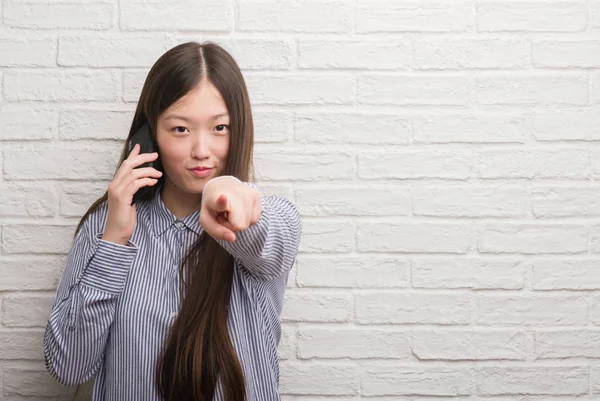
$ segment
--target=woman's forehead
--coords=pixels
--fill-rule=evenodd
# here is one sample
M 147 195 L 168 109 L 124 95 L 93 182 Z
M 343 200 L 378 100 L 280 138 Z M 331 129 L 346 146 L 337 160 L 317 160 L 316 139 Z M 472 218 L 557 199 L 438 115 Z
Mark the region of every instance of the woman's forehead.
M 226 105 L 217 89 L 213 88 L 209 88 L 205 87 L 196 89 L 187 94 L 166 110 L 161 117 L 166 120 L 173 119 L 180 119 L 192 122 L 198 122 L 220 118 L 228 116 L 228 111 Z

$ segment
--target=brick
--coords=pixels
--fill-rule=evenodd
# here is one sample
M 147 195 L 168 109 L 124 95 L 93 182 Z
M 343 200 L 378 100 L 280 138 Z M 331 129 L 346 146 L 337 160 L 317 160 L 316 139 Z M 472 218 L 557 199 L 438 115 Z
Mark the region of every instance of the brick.
M 424 252 L 429 253 L 466 253 L 469 249 L 472 242 L 471 226 L 467 224 L 443 224 L 421 223 L 359 223 L 357 230 L 358 252 L 395 252 L 418 253 Z
M 104 183 L 78 183 L 75 185 L 66 185 L 61 189 L 60 198 L 60 213 L 62 216 L 75 217 L 79 218 L 83 216 L 90 206 L 107 191 L 109 182 Z
M 600 330 L 596 329 L 578 329 L 574 330 L 553 329 L 549 330 L 540 330 L 535 332 L 535 357 L 539 359 L 570 358 L 596 358 L 600 357 Z
M 394 216 L 408 215 L 410 211 L 410 195 L 407 189 L 390 187 L 356 186 L 334 187 L 321 187 L 303 188 L 297 190 L 297 205 L 302 215 L 311 216 Z
M 37 254 L 41 253 L 58 254 L 64 254 L 68 253 L 73 237 L 74 231 L 74 227 L 70 225 L 53 225 L 47 224 L 43 225 L 35 224 L 14 224 L 3 226 L 3 235 L 2 252 L 8 254 Z
M 0 141 L 18 141 L 41 140 L 56 139 L 58 130 L 58 114 L 55 112 L 35 107 L 26 107 L 11 105 L 4 105 L 0 107 L 0 120 L 2 123 L 0 126 Z
M 590 76 L 591 76 L 590 81 L 590 102 L 595 104 L 600 103 L 600 73 L 591 73 Z
M 413 293 L 387 293 L 371 291 L 356 293 L 356 322 L 362 324 L 468 324 L 470 320 L 470 304 L 468 295 L 454 293 L 450 294 Z
M 556 217 L 579 216 L 595 216 L 600 215 L 600 204 L 598 200 L 598 193 L 600 187 L 592 186 L 593 187 L 546 185 L 532 186 L 530 197 L 533 208 L 533 212 L 536 217 Z
M 267 32 L 318 33 L 348 33 L 352 30 L 353 20 L 352 5 L 329 0 L 316 1 L 312 0 L 304 1 L 290 1 L 283 6 L 275 0 L 261 0 L 249 2 L 240 2 L 236 30 L 241 31 Z
M 395 151 L 389 150 L 384 152 L 361 152 L 358 156 L 358 176 L 362 179 L 411 179 L 432 178 L 462 180 L 469 178 L 471 175 L 472 153 L 458 150 L 453 151 L 437 150 L 409 151 Z
M 600 74 L 596 73 L 591 73 L 590 88 L 591 93 L 590 98 L 590 102 L 595 104 L 600 103 Z
M 406 43 L 395 40 L 382 42 L 378 40 L 300 40 L 298 49 L 299 55 L 298 64 L 299 68 L 318 69 L 359 69 L 392 70 L 409 69 L 410 48 Z
M 429 331 L 421 330 L 414 332 L 412 349 L 416 357 L 420 360 L 450 360 L 454 361 L 487 360 L 524 360 L 526 356 L 526 337 L 524 331 L 508 330 L 461 330 L 441 330 Z
M 600 225 L 593 225 L 591 226 L 590 245 L 590 250 L 594 253 L 599 253 L 600 251 Z
M 61 385 L 48 373 L 44 367 L 43 362 L 29 363 L 18 362 L 9 364 L 3 368 L 4 390 L 4 396 L 19 396 L 24 398 L 4 398 L 8 400 L 21 401 L 30 397 L 35 397 L 36 400 L 47 400 L 43 397 L 58 397 L 63 400 L 68 399 L 67 396 L 73 394 L 73 389 Z
M 509 366 L 483 367 L 478 370 L 476 376 L 476 384 L 478 393 L 482 395 L 502 395 L 506 394 L 541 395 L 574 395 L 588 393 L 589 370 L 587 366 L 537 366 Z
M 590 26 L 593 30 L 598 30 L 600 27 L 600 1 L 595 0 L 590 3 L 590 16 L 589 20 Z
M 600 124 L 600 109 L 597 108 L 585 109 L 559 110 L 550 110 L 536 111 L 533 116 L 533 134 L 535 138 L 540 141 L 595 141 L 600 140 L 600 133 L 597 128 Z
M 357 367 L 347 365 L 314 363 L 307 364 L 293 363 L 286 363 L 281 365 L 281 373 L 280 386 L 282 394 L 321 395 L 319 396 L 336 395 L 350 395 L 357 394 L 359 386 L 359 371 Z
M 356 32 L 361 33 L 383 33 L 406 32 L 463 32 L 470 28 L 470 17 L 471 11 L 468 4 L 457 2 L 452 3 L 440 1 L 436 2 L 426 1 L 408 1 L 398 2 L 390 0 L 382 1 L 361 0 L 358 4 L 358 8 L 356 12 Z
M 572 72 L 559 74 L 553 73 L 536 74 L 522 73 L 511 75 L 496 73 L 482 74 L 478 77 L 476 86 L 477 98 L 478 103 L 486 105 L 526 105 L 549 104 L 560 104 L 583 105 L 588 103 L 588 79 L 586 73 Z
M 494 289 L 517 290 L 523 288 L 526 265 L 521 259 L 454 258 L 429 258 L 425 259 L 414 259 L 411 264 L 412 288 L 435 288 L 454 289 L 458 288 L 481 289 Z
M 486 39 L 428 39 L 426 40 L 417 40 L 413 45 L 414 51 L 412 61 L 413 68 L 420 69 L 446 70 L 451 69 L 486 69 L 491 68 L 514 69 L 526 67 L 530 62 L 530 44 L 524 40 Z
M 326 397 L 322 397 L 317 395 L 313 396 L 307 396 L 309 397 L 298 395 L 289 395 L 281 394 L 281 401 L 329 401 L 332 399 L 336 401 L 356 401 L 356 398 L 351 396 L 336 396 L 335 398 L 324 396 Z M 384 398 L 386 399 L 381 399 L 376 401 L 394 401 L 396 400 Z M 428 400 L 431 401 L 437 401 L 435 400 Z
M 58 3 L 33 3 L 7 0 L 4 4 L 4 25 L 11 27 L 34 29 L 74 29 L 107 30 L 113 27 L 113 23 L 116 11 L 113 4 L 97 2 L 99 3 L 90 2 L 85 4 L 85 6 L 75 3 L 66 4 Z
M 368 366 L 361 375 L 362 395 L 367 396 L 398 395 L 456 396 L 470 395 L 470 384 L 472 373 L 471 369 L 459 367 L 420 367 L 388 366 Z
M 55 215 L 56 206 L 58 197 L 55 190 L 46 185 L 22 183 L 0 183 L 0 216 L 5 217 L 50 217 Z
M 94 145 L 79 146 L 63 145 L 43 145 L 5 149 L 4 172 L 5 179 L 9 180 L 28 179 L 32 180 L 47 179 L 112 179 L 117 165 L 120 152 L 116 144 L 110 144 L 111 147 Z
M 289 185 L 289 183 L 269 183 L 257 182 L 261 192 L 265 195 L 277 195 L 285 198 L 289 200 L 294 201 L 295 198 L 294 191 Z
M 412 120 L 413 125 L 414 141 L 420 143 L 523 143 L 525 136 L 529 134 L 529 121 L 522 113 L 504 112 L 500 114 L 496 112 L 454 113 L 438 113 L 433 114 L 415 115 Z
M 426 75 L 374 75 L 366 74 L 358 77 L 358 90 L 357 99 L 360 104 L 369 105 L 463 105 L 475 99 L 475 81 L 473 77 L 462 74 L 439 74 L 434 76 Z
M 407 285 L 409 265 L 407 261 L 396 257 L 375 257 L 371 256 L 365 257 L 358 256 L 328 257 L 320 257 L 301 254 L 298 258 L 298 274 L 297 278 L 298 286 L 303 287 L 376 288 L 401 288 Z
M 476 298 L 476 307 L 475 324 L 484 326 L 505 325 L 532 326 L 550 326 L 581 325 L 586 323 L 588 308 L 586 298 L 582 296 L 544 295 L 481 295 Z
M 127 70 L 122 73 L 123 77 L 123 100 L 126 102 L 138 102 L 143 86 L 145 80 L 147 75 L 147 71 L 139 72 L 141 71 L 127 71 Z
M 484 224 L 480 226 L 479 232 L 478 251 L 486 253 L 505 253 L 540 254 L 579 253 L 587 251 L 588 235 L 588 228 L 582 225 L 566 224 L 546 224 L 524 223 L 522 224 Z
M 67 140 L 93 139 L 104 140 L 120 140 L 124 141 L 127 137 L 133 118 L 133 112 L 128 111 L 98 110 L 65 110 L 60 113 L 60 139 Z
M 122 30 L 129 31 L 135 30 L 142 31 L 194 31 L 217 32 L 231 32 L 234 24 L 234 0 L 205 0 L 201 1 L 183 0 L 172 3 L 166 3 L 153 1 L 149 2 L 142 0 L 129 0 L 120 3 L 120 26 Z
M 46 327 L 55 295 L 53 294 L 25 294 L 21 295 L 4 295 L 4 305 L 3 324 L 7 327 Z
M 413 206 L 415 215 L 453 217 L 525 217 L 529 211 L 527 190 L 524 186 L 505 185 L 501 186 L 493 185 L 463 185 L 459 186 L 413 187 Z
M 43 345 L 43 339 L 44 331 L 39 329 L 33 330 L 31 329 L 27 330 L 21 329 L 19 330 L 4 330 L 0 331 L 0 359 L 5 360 L 11 360 L 15 359 L 24 360 L 44 360 Z
M 35 101 L 58 102 L 70 102 L 113 101 L 117 99 L 118 83 L 117 77 L 114 73 L 103 71 L 71 72 L 55 71 L 12 71 L 4 74 L 4 97 L 10 101 Z
M 294 327 L 286 325 L 282 325 L 281 336 L 279 345 L 278 350 L 278 359 L 283 360 L 294 359 L 296 355 L 297 349 L 296 331 Z
M 6 36 L 4 35 L 0 37 L 0 47 L 3 51 L 0 54 L 0 67 L 51 67 L 55 65 L 56 59 L 56 43 L 55 39 L 48 37 L 34 37 Z
M 173 45 L 171 39 L 165 36 L 109 37 L 77 36 L 59 38 L 58 47 L 58 66 L 82 66 L 99 68 L 112 67 L 148 67 L 154 64 L 157 59 Z
M 294 125 L 293 115 L 288 112 L 282 112 L 270 110 L 262 110 L 258 111 L 254 110 L 253 115 L 255 142 L 258 143 L 278 143 L 287 142 L 293 137 Z
M 355 96 L 355 78 L 349 75 L 255 75 L 247 74 L 245 78 L 252 105 L 265 105 L 269 104 L 278 105 L 336 105 L 353 104 Z
M 591 365 L 590 366 L 590 393 L 595 394 L 595 395 L 600 394 L 600 366 L 593 364 Z
M 350 225 L 346 222 L 335 222 L 324 220 L 311 220 L 302 222 L 302 237 L 300 245 L 300 252 L 322 252 L 326 253 L 337 252 L 349 252 L 354 249 L 356 240 L 355 235 L 356 230 L 354 226 Z
M 311 182 L 320 181 L 328 181 L 350 179 L 354 176 L 354 157 L 350 152 L 342 151 L 320 151 L 304 150 L 298 149 L 265 150 L 257 149 L 255 158 L 256 170 L 260 173 L 256 176 L 264 181 L 279 180 L 307 181 Z
M 513 179 L 517 178 L 532 179 L 581 179 L 590 177 L 590 155 L 588 149 L 526 150 L 510 149 L 508 150 L 492 150 L 479 152 L 476 158 L 478 177 L 483 178 L 508 178 Z
M 243 38 L 225 39 L 221 37 L 216 37 L 212 40 L 220 44 L 232 55 L 239 66 L 241 70 L 285 70 L 290 69 L 294 56 L 294 45 L 289 41 L 285 40 L 265 39 L 249 39 Z
M 50 290 L 55 290 L 58 286 L 60 275 L 66 263 L 66 258 L 53 256 L 49 257 L 36 258 L 21 256 L 16 258 L 3 256 L 0 260 L 0 291 Z
M 525 1 L 521 2 L 505 1 L 491 1 L 478 3 L 477 8 L 477 30 L 484 32 L 500 32 L 504 31 L 521 32 L 577 32 L 583 30 L 587 24 L 587 16 L 586 3 L 581 1 L 547 1 L 543 2 Z
M 365 144 L 409 144 L 411 136 L 410 119 L 407 117 L 395 115 L 356 113 L 335 113 L 331 112 L 309 113 L 297 112 L 294 126 L 296 141 L 301 142 L 331 144 L 346 144 L 350 143 Z
M 593 290 L 600 289 L 600 260 L 586 259 L 559 260 L 549 259 L 536 259 L 533 263 L 533 288 L 537 290 Z
M 579 40 L 577 41 L 554 41 L 534 42 L 532 46 L 533 62 L 535 67 L 572 68 L 587 68 L 600 67 L 600 41 L 586 40 Z
M 399 331 L 346 328 L 305 328 L 298 331 L 298 359 L 338 359 L 342 358 L 359 359 L 369 359 L 373 358 L 388 359 L 406 359 L 410 354 L 408 337 L 405 332 Z
M 353 307 L 353 299 L 351 294 L 347 293 L 321 292 L 290 291 L 286 293 L 284 306 L 282 312 L 282 320 L 288 322 L 346 322 L 351 318 Z
M 590 306 L 590 311 L 589 320 L 595 325 L 600 325 L 600 296 L 596 295 L 592 295 L 591 297 Z

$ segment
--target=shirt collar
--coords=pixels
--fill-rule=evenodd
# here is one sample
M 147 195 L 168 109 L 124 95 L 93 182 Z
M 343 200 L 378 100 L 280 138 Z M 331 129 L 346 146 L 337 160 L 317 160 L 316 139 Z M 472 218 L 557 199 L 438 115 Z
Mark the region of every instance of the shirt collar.
M 203 230 L 199 222 L 199 209 L 189 215 L 181 219 L 177 219 L 167 208 L 164 203 L 161 195 L 162 187 L 157 189 L 155 197 L 149 202 L 149 210 L 151 225 L 154 232 L 155 236 L 160 236 L 168 229 L 179 221 L 185 225 L 189 229 L 190 229 L 200 236 Z

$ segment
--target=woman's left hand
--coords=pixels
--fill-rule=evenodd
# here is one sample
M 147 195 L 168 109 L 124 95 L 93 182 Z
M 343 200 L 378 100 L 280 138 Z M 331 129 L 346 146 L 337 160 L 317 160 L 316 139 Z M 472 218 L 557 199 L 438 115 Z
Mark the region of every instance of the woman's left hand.
M 207 233 L 217 240 L 223 240 L 231 242 L 235 241 L 237 232 L 242 231 L 257 223 L 261 215 L 261 196 L 257 190 L 231 177 L 225 177 L 214 181 L 207 185 L 203 193 L 200 215 L 200 224 Z

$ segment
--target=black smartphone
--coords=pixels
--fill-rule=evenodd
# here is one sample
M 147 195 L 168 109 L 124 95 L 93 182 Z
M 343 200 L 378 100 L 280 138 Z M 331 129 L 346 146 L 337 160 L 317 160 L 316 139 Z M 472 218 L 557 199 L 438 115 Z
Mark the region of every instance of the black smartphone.
M 140 144 L 140 153 L 152 153 L 158 151 L 158 147 L 153 137 L 149 124 L 146 122 L 141 128 L 132 135 L 128 143 L 127 150 L 127 154 L 130 154 L 136 144 Z M 154 188 L 147 186 L 139 189 L 134 195 L 132 204 L 142 201 L 149 200 L 154 196 Z M 152 167 L 162 172 L 162 167 L 159 159 L 154 161 L 145 163 L 136 168 Z

